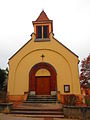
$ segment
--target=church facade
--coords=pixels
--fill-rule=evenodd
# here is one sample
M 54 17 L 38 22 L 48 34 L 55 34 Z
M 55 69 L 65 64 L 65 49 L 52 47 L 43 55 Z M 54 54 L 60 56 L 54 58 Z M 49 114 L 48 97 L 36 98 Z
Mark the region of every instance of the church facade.
M 57 40 L 54 38 L 53 29 L 53 21 L 49 19 L 44 11 L 42 11 L 37 19 L 37 20 L 32 22 L 34 27 L 34 33 L 32 33 L 31 38 L 25 45 L 12 56 L 9 60 L 9 72 L 8 87 L 8 91 L 9 101 L 22 101 L 27 99 L 28 94 L 37 96 L 38 95 L 56 95 L 59 100 L 58 95 L 69 95 L 71 94 L 80 95 L 80 88 L 79 75 L 78 66 L 79 60 L 77 55 L 75 54 L 61 43 Z

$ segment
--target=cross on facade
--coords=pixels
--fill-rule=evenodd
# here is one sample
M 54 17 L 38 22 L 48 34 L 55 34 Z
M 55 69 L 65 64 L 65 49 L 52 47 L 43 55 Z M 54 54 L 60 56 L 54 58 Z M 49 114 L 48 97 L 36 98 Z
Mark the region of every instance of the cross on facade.
M 44 58 L 45 57 L 43 53 L 41 56 L 42 58 L 42 62 Z

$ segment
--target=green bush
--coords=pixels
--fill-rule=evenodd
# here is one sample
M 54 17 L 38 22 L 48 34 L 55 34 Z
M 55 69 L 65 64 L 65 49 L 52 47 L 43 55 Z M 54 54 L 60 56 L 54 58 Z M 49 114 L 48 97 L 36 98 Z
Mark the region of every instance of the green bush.
M 76 105 L 76 97 L 73 93 L 72 95 L 65 95 L 64 98 L 64 103 L 65 105 L 74 106 Z
M 85 102 L 87 106 L 90 106 L 90 96 L 85 96 Z

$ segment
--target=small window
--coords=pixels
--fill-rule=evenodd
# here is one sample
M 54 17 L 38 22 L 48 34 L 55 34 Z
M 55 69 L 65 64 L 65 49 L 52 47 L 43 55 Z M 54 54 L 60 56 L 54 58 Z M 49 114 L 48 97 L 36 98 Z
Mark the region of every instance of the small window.
M 37 28 L 37 32 L 35 33 L 37 33 L 36 37 L 38 38 L 42 38 L 42 26 L 37 26 L 36 30 Z
M 66 93 L 70 92 L 70 85 L 64 85 L 64 92 Z
M 42 26 L 38 26 L 38 38 L 42 38 Z
M 49 26 L 43 26 L 43 38 L 48 38 L 49 36 Z
M 36 26 L 36 36 L 37 40 L 39 37 L 40 39 L 43 38 L 41 39 L 48 38 L 49 38 L 49 26 L 48 25 L 46 26 Z
M 47 38 L 47 26 L 44 26 L 43 29 L 43 37 L 46 38 Z

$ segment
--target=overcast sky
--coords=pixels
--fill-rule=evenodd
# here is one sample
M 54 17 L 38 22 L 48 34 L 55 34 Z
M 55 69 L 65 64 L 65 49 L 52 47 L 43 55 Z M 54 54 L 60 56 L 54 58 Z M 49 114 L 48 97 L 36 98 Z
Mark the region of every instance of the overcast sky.
M 44 9 L 44 10 L 49 18 L 49 19 L 53 20 L 53 31 L 55 36 L 54 37 L 79 56 L 79 60 L 81 61 L 81 60 L 89 55 L 90 51 L 90 0 L 0 0 L 0 68 L 5 68 L 7 67 L 8 59 L 19 49 L 31 38 L 30 36 L 33 31 L 34 31 L 32 23 L 32 21 L 36 20 L 42 10 Z

